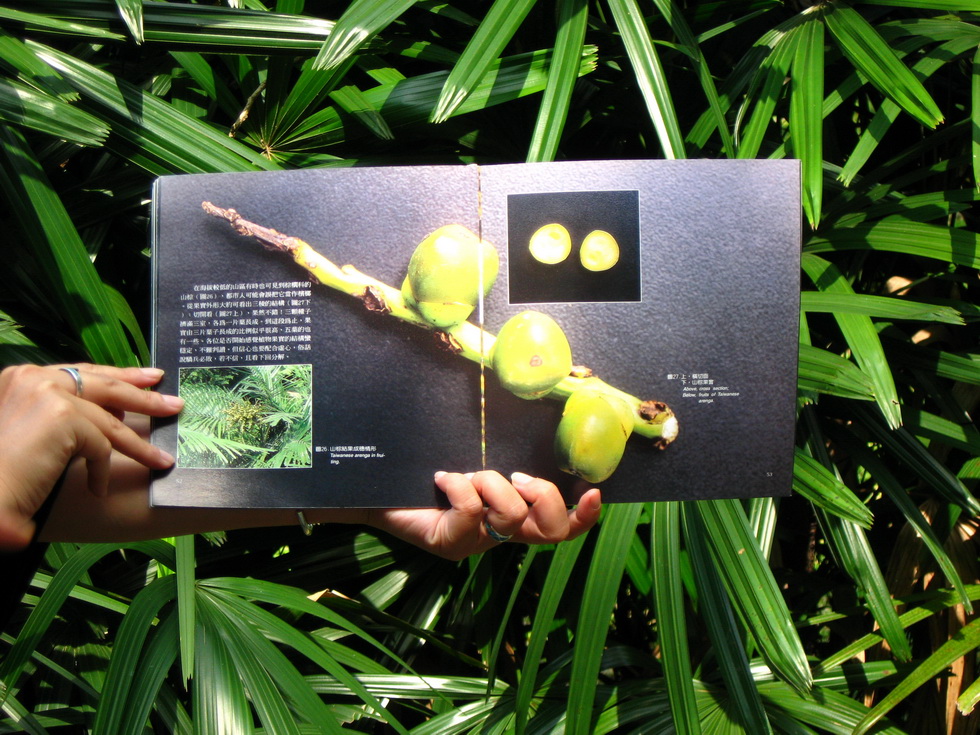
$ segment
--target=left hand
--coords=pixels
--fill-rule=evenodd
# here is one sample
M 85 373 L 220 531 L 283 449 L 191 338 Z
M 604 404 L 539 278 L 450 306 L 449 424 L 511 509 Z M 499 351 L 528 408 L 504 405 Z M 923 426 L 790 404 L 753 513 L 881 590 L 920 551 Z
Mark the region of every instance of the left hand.
M 598 519 L 601 506 L 600 492 L 596 487 L 585 492 L 574 509 L 567 511 L 564 500 L 554 483 L 515 472 L 509 481 L 494 470 L 466 474 L 439 472 L 435 475 L 436 486 L 446 494 L 452 507 L 448 509 L 380 509 L 369 511 L 369 523 L 413 544 L 448 559 L 457 560 L 492 548 L 501 542 L 492 539 L 484 525 L 485 518 L 499 535 L 511 536 L 512 541 L 531 544 L 550 544 L 573 538 L 589 530 Z
M 9 367 L 0 372 L 0 548 L 18 549 L 29 544 L 34 532 L 33 516 L 39 510 L 65 468 L 74 457 L 85 458 L 87 487 L 92 495 L 102 497 L 108 493 L 112 469 L 111 454 L 113 449 L 149 468 L 162 469 L 170 466 L 174 459 L 140 437 L 120 420 L 126 411 L 155 416 L 167 416 L 177 413 L 184 403 L 180 399 L 144 389 L 156 384 L 162 375 L 161 370 L 79 364 L 71 366 L 50 366 L 24 365 Z M 70 368 L 83 377 L 84 397 L 78 394 L 79 383 L 63 369 Z

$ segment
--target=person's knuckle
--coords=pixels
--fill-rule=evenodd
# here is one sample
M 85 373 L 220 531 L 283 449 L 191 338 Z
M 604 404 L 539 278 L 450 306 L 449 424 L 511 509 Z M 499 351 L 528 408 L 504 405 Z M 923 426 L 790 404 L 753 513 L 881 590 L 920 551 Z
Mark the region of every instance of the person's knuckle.
M 113 390 L 118 388 L 121 386 L 128 386 L 129 384 L 125 383 L 114 376 L 102 374 L 100 378 L 104 386 L 109 390 Z
M 524 521 L 528 514 L 528 506 L 522 499 L 518 498 L 505 504 L 502 508 L 498 509 L 498 513 L 504 518 L 509 521 L 519 523 Z
M 113 447 L 111 441 L 106 437 L 104 436 L 96 440 L 95 454 L 99 460 L 108 461 L 112 455 Z
M 65 394 L 48 390 L 42 393 L 42 400 L 41 409 L 44 413 L 51 421 L 55 425 L 66 421 L 76 413 L 76 408 Z
M 469 517 L 475 517 L 480 515 L 484 512 L 484 507 L 482 502 L 478 496 L 474 495 L 459 500 L 454 507 L 460 513 Z
M 107 436 L 118 437 L 131 431 L 121 419 L 112 413 L 106 411 L 104 420 L 105 422 L 104 432 Z
M 544 531 L 544 536 L 546 540 L 546 543 L 557 543 L 564 540 L 568 537 L 570 529 L 570 525 L 566 518 L 563 522 L 547 527 Z
M 14 384 L 18 385 L 36 380 L 37 376 L 43 374 L 43 370 L 40 366 L 29 364 L 20 364 L 4 367 L 0 373 L 0 384 Z

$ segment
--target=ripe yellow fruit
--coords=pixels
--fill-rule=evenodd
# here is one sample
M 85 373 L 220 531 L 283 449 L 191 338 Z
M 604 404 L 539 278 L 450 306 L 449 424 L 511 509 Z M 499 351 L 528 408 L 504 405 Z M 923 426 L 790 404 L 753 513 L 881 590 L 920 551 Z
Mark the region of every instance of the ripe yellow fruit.
M 427 322 L 440 329 L 448 329 L 467 319 L 479 301 L 482 284 L 484 297 L 490 290 L 498 274 L 499 258 L 495 248 L 462 225 L 453 224 L 442 227 L 431 233 L 418 245 L 409 262 L 408 272 L 401 289 L 403 297 Z
M 594 390 L 580 389 L 568 398 L 556 433 L 554 447 L 559 469 L 594 483 L 602 482 L 614 473 L 620 462 L 633 427 L 630 407 L 621 399 Z
M 580 251 L 580 259 L 583 266 L 588 270 L 597 272 L 609 270 L 619 261 L 620 253 L 619 245 L 613 236 L 604 230 L 596 230 L 589 233 L 583 241 Z
M 562 224 L 553 223 L 542 226 L 530 237 L 529 250 L 532 256 L 538 261 L 544 264 L 556 264 L 565 260 L 571 251 L 571 238 L 568 231 Z
M 522 398 L 533 399 L 544 396 L 571 372 L 572 364 L 571 348 L 562 329 L 551 317 L 536 311 L 524 311 L 510 318 L 499 331 L 490 355 L 490 364 L 503 387 Z

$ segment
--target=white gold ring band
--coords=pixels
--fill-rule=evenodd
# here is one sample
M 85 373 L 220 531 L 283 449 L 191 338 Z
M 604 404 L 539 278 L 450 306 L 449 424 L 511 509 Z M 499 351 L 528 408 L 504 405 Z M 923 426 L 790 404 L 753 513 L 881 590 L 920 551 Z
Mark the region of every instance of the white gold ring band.
M 61 367 L 59 369 L 69 374 L 73 379 L 75 383 L 75 395 L 78 397 L 82 397 L 83 391 L 83 381 L 80 373 L 76 368 L 70 367 Z

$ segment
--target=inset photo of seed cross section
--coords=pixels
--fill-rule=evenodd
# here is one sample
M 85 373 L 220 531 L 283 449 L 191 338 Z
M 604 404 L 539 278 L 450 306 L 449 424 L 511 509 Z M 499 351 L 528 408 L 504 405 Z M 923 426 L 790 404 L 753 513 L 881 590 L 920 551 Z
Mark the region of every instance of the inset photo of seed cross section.
M 632 302 L 641 300 L 639 194 L 637 190 L 512 194 L 507 196 L 509 300 L 511 304 L 531 304 L 577 302 Z

